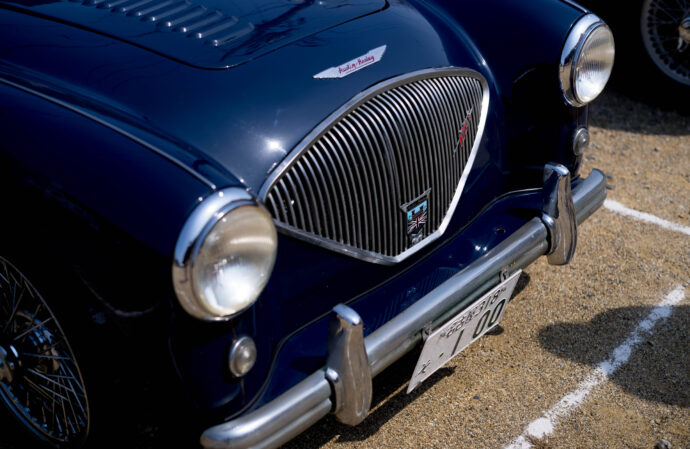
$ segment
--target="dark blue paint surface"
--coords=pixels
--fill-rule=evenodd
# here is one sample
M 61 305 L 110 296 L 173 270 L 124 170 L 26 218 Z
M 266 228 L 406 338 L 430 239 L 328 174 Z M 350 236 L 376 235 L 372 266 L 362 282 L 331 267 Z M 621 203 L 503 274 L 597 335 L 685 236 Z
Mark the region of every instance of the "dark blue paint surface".
M 128 240 L 127 251 L 115 255 L 109 245 L 89 253 L 87 277 L 98 291 L 113 291 L 118 281 L 131 279 L 133 268 L 150 284 L 145 297 L 159 306 L 154 312 L 164 343 L 152 346 L 170 358 L 176 376 L 198 410 L 215 421 L 269 401 L 323 362 L 325 317 L 337 302 L 353 304 L 370 332 L 488 250 L 540 210 L 540 194 L 513 193 L 540 187 L 543 164 L 557 160 L 575 171 L 578 163 L 569 148 L 574 129 L 586 123 L 586 108 L 577 110 L 564 105 L 558 84 L 558 59 L 566 34 L 583 11 L 561 1 L 518 2 L 506 0 L 437 2 L 418 0 L 408 2 L 358 1 L 332 13 L 313 2 L 304 2 L 290 32 L 273 40 L 265 33 L 250 49 L 244 41 L 230 60 L 218 59 L 218 49 L 170 32 L 137 32 L 147 24 L 128 15 L 69 2 L 0 2 L 0 161 L 8 172 L 3 193 L 21 202 L 32 188 L 44 193 L 44 201 L 75 216 L 74 225 L 59 229 L 77 242 L 87 229 L 98 229 L 96 240 Z M 273 276 L 254 307 L 229 323 L 202 323 L 182 313 L 173 296 L 169 274 L 173 245 L 184 220 L 198 200 L 217 188 L 238 185 L 257 193 L 271 172 L 302 139 L 334 111 L 363 90 L 386 79 L 419 69 L 451 66 L 469 68 L 482 74 L 489 82 L 490 102 L 484 135 L 460 202 L 444 237 L 395 267 L 380 266 L 343 256 L 282 235 Z M 227 374 L 227 350 L 235 335 L 253 335 L 258 347 L 257 365 L 241 383 Z M 313 79 L 314 74 L 346 62 L 382 45 L 388 46 L 382 61 L 341 79 Z M 296 6 L 276 0 L 277 10 L 224 11 L 240 21 L 270 22 Z M 150 329 L 132 335 L 130 351 L 154 350 L 135 341 L 147 338 Z M 111 295 L 108 305 L 118 311 L 130 303 L 123 295 Z M 108 311 L 114 320 L 129 322 L 138 318 Z M 21 229 L 22 218 L 14 215 L 8 219 Z M 227 65 L 237 66 L 226 70 L 201 69 Z M 213 8 L 223 9 L 226 2 L 213 2 Z
M 375 12 L 387 6 L 385 0 L 306 0 L 294 1 L 272 0 L 197 0 L 171 4 L 163 0 L 151 0 L 147 2 L 130 2 L 118 0 L 3 0 L 6 4 L 23 11 L 87 29 L 94 32 L 133 44 L 189 65 L 210 69 L 219 69 L 237 66 L 276 50 L 287 44 L 305 39 L 318 32 Z

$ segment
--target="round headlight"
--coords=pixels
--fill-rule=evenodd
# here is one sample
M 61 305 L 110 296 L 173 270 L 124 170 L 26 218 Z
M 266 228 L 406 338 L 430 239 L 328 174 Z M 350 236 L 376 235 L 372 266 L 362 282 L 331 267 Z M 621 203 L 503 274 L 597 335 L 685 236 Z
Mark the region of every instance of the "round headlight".
M 567 38 L 562 52 L 559 70 L 561 88 L 565 99 L 570 105 L 578 107 L 587 104 L 596 98 L 603 90 L 611 74 L 613 66 L 615 51 L 613 35 L 607 25 L 594 14 L 588 14 L 575 23 Z
M 277 246 L 277 234 L 271 217 L 267 211 L 255 203 L 247 193 L 239 189 L 226 189 L 213 195 L 200 204 L 188 219 L 178 239 L 173 267 L 173 279 L 178 299 L 185 310 L 195 317 L 206 320 L 225 320 L 246 309 L 256 301 L 269 279 L 275 259 Z

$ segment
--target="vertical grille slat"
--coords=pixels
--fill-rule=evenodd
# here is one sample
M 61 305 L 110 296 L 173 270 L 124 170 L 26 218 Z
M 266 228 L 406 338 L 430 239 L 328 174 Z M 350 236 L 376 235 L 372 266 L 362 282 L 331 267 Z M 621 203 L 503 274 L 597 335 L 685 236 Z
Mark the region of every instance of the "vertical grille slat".
M 330 193 L 322 170 L 319 166 L 315 156 L 316 151 L 312 151 L 306 155 L 304 161 L 310 174 L 312 175 L 320 201 L 323 212 L 324 224 L 323 231 L 326 238 L 337 241 L 336 220 L 337 215 L 333 209 L 333 203 L 330 197 Z
M 286 184 L 286 179 L 281 180 L 279 187 L 282 193 L 282 198 L 284 199 L 285 205 L 284 204 L 285 215 L 289 223 L 297 227 L 297 217 L 294 209 L 290 193 Z
M 406 144 L 405 159 L 407 166 L 405 182 L 407 189 L 405 193 L 407 198 L 413 198 L 420 193 L 416 193 L 421 189 L 421 182 L 415 172 L 418 162 L 417 148 L 419 148 L 418 137 L 414 129 L 409 126 L 410 122 L 410 111 L 403 102 L 400 101 L 396 96 L 389 92 L 385 92 L 379 96 L 381 101 L 388 106 L 389 110 L 393 105 L 396 113 L 396 119 L 402 124 L 405 131 L 406 139 Z
M 472 98 L 472 86 L 468 80 L 462 80 L 463 88 L 464 86 L 463 92 L 463 96 L 468 98 L 468 99 Z M 463 152 L 465 164 L 469 156 L 469 150 L 467 146 L 464 147 L 465 151 Z M 473 139 L 475 138 L 474 126 L 470 127 L 469 137 Z M 474 110 L 472 116 L 473 125 L 476 124 L 476 117 L 480 114 L 474 114 Z M 476 97 L 474 100 L 476 101 Z
M 465 80 L 461 80 L 462 89 L 461 90 L 463 98 L 467 98 L 470 104 L 471 94 L 471 87 Z M 467 163 L 469 156 L 468 148 L 466 144 L 461 148 L 463 159 L 463 164 Z M 473 126 L 469 128 L 468 135 L 468 139 L 474 139 L 474 135 Z M 468 103 L 467 110 L 469 114 L 470 107 Z M 471 121 L 475 116 L 473 110 Z
M 410 100 L 410 97 L 402 90 L 396 90 L 391 92 L 394 97 L 398 97 L 400 104 L 404 106 L 408 115 L 407 119 L 414 125 L 411 129 L 413 130 L 415 144 L 411 149 L 415 157 L 415 165 L 418 169 L 418 173 L 422 175 L 418 177 L 420 184 L 419 189 L 414 193 L 414 197 L 409 199 L 411 200 L 415 197 L 423 193 L 422 186 L 430 186 L 430 181 L 427 176 L 427 172 L 424 155 L 424 149 L 430 145 L 426 135 L 422 136 L 421 133 L 426 132 L 425 124 L 422 120 L 419 111 Z
M 430 121 L 431 115 L 426 99 L 417 95 L 416 89 L 411 85 L 404 86 L 404 92 L 408 95 L 413 106 L 416 106 L 416 111 L 423 129 L 423 134 L 425 139 L 423 148 L 421 149 L 420 156 L 425 174 L 426 186 L 431 189 L 429 196 L 429 203 L 433 204 L 434 200 L 439 190 L 438 186 L 440 181 L 433 173 L 434 168 L 431 156 L 431 151 L 437 147 L 437 138 L 436 129 Z M 435 209 L 427 216 L 431 226 L 426 226 L 425 230 L 437 227 Z
M 443 200 L 442 205 L 447 208 L 451 201 L 455 189 L 453 187 L 453 179 L 457 179 L 453 176 L 453 161 L 451 157 L 454 146 L 455 132 L 461 125 L 456 124 L 454 116 L 454 106 L 452 106 L 449 99 L 443 93 L 439 80 L 430 80 L 428 83 L 430 88 L 441 107 L 440 112 L 442 115 L 442 121 L 444 132 L 444 145 L 440 152 L 440 159 L 443 169 L 441 173 L 443 177 Z M 449 172 L 452 176 L 446 176 Z
M 458 126 L 458 130 L 462 126 L 471 106 L 469 105 L 473 100 L 465 98 L 463 87 L 459 80 L 452 79 L 448 79 L 451 91 L 455 94 L 451 97 L 458 101 L 461 110 L 460 117 L 460 123 Z M 455 167 L 464 166 L 466 162 L 463 149 L 465 144 L 461 145 L 455 151 L 454 156 L 458 162 Z M 459 131 L 457 136 L 458 138 L 461 131 Z M 468 135 L 468 139 L 472 138 Z
M 447 181 L 441 159 L 443 150 L 447 147 L 443 137 L 449 133 L 443 122 L 439 107 L 440 100 L 434 96 L 432 92 L 428 89 L 427 79 L 419 83 L 418 90 L 418 95 L 423 98 L 426 98 L 430 109 L 430 117 L 433 119 L 432 126 L 435 131 L 435 141 L 434 145 L 429 152 L 432 157 L 433 175 L 436 181 L 437 189 L 436 193 L 432 196 L 433 202 L 431 206 L 434 212 L 434 220 L 428 230 L 438 228 L 444 216 L 447 209 L 447 203 L 445 200 L 445 193 Z
M 269 211 L 274 218 L 278 217 L 279 215 L 279 209 L 275 202 L 273 194 L 272 196 L 269 196 L 266 200 L 266 204 Z
M 299 193 L 290 173 L 286 173 L 286 175 L 282 181 L 290 188 L 288 190 L 291 203 L 290 202 L 291 209 L 296 217 L 295 221 L 294 226 L 304 229 L 307 228 L 304 214 L 302 205 L 298 200 L 293 203 L 294 199 L 299 197 Z
M 321 147 L 322 151 L 316 150 L 312 152 L 312 159 L 316 166 L 320 169 L 319 172 L 322 176 L 322 181 L 325 187 L 328 203 L 334 212 L 333 231 L 332 239 L 343 243 L 345 240 L 343 229 L 343 222 L 341 218 L 340 207 L 343 201 L 343 196 L 338 194 L 336 186 L 337 184 L 333 182 L 334 170 L 327 163 L 322 153 L 325 152 L 321 143 L 317 143 Z
M 457 163 L 460 159 L 455 147 L 456 143 L 456 139 L 459 135 L 462 125 L 465 113 L 461 98 L 458 98 L 457 94 L 447 96 L 451 103 L 451 110 L 453 117 L 453 124 L 452 128 L 455 132 L 451 137 L 452 146 L 449 155 L 449 166 L 451 169 L 450 177 L 453 179 L 459 179 L 460 175 L 461 165 Z M 442 85 L 441 89 L 448 92 L 456 93 L 452 82 L 448 78 L 443 78 L 438 80 Z M 457 132 L 458 136 L 455 135 Z
M 312 186 L 313 184 L 310 179 L 301 161 L 298 161 L 295 165 L 297 171 L 301 176 L 303 180 L 309 191 L 308 197 L 303 199 L 311 203 L 311 216 L 314 220 L 312 233 L 317 235 L 321 235 L 321 225 L 320 214 L 316 213 L 312 211 L 323 210 L 323 206 L 321 209 L 318 208 L 317 197 Z
M 436 229 L 440 223 L 443 212 L 438 209 L 439 197 L 442 191 L 441 187 L 443 180 L 438 171 L 437 151 L 442 144 L 440 137 L 438 121 L 431 100 L 422 89 L 420 82 L 418 85 L 411 85 L 410 89 L 416 101 L 422 105 L 424 117 L 427 124 L 427 132 L 430 138 L 430 143 L 424 150 L 424 156 L 427 163 L 427 174 L 431 182 L 432 191 L 429 194 L 429 209 L 431 212 L 428 219 L 430 226 L 425 226 L 425 235 L 428 235 L 429 229 Z
M 338 127 L 336 126 L 330 136 L 323 136 L 334 140 L 341 150 L 340 156 L 336 152 L 336 155 L 342 162 L 344 170 L 352 187 L 353 195 L 352 199 L 350 203 L 356 212 L 356 215 L 352 216 L 350 222 L 352 229 L 353 236 L 356 240 L 352 244 L 353 247 L 362 247 L 365 243 L 363 237 L 367 233 L 368 229 L 366 218 L 367 211 L 365 207 L 367 204 L 360 204 L 359 198 L 366 198 L 366 191 L 359 172 L 356 166 L 351 166 L 351 161 L 353 161 L 352 152 L 347 140 Z
M 468 92 L 468 83 L 464 80 L 458 80 L 460 94 L 460 98 L 463 98 L 467 103 L 464 108 L 465 114 L 469 113 L 471 98 L 468 98 L 469 93 Z M 460 153 L 463 166 L 467 161 L 467 155 L 465 151 L 465 144 L 463 147 L 458 150 Z M 470 130 L 468 133 L 468 138 L 473 139 L 472 131 Z
M 399 197 L 398 183 L 393 181 L 398 179 L 397 172 L 395 168 L 395 161 L 391 161 L 395 154 L 394 148 L 390 138 L 390 134 L 379 116 L 370 108 L 367 103 L 359 109 L 362 114 L 371 125 L 371 131 L 376 134 L 377 140 L 379 144 L 375 150 L 378 158 L 378 165 L 381 169 L 384 190 L 383 196 L 386 200 L 385 206 L 382 210 L 382 215 L 386 224 L 388 231 L 382 242 L 382 253 L 389 255 L 394 253 L 393 245 L 391 240 L 396 233 L 399 232 L 393 213 L 394 209 Z
M 309 230 L 306 232 L 314 232 L 315 230 L 311 215 L 309 212 L 311 208 L 309 203 L 302 201 L 296 201 L 300 204 L 297 206 L 302 214 L 303 223 L 301 229 Z M 293 170 L 290 174 L 290 180 L 292 180 L 296 190 L 295 198 L 307 198 L 307 187 L 305 187 L 305 183 L 299 170 Z M 286 178 L 288 177 L 286 173 Z
M 357 153 L 354 149 L 357 142 L 346 125 L 344 124 L 334 126 L 333 130 L 344 139 L 348 153 L 352 162 L 353 173 L 357 174 L 356 184 L 359 188 L 361 193 L 360 198 L 363 203 L 363 214 L 361 224 L 363 232 L 360 247 L 369 247 L 369 241 L 375 232 L 371 227 L 371 222 L 373 215 L 373 200 L 370 196 L 372 191 L 370 187 L 369 178 L 366 168 L 356 162 L 360 159 L 355 157 Z
M 280 228 L 287 232 L 341 252 L 376 262 L 396 263 L 441 234 L 458 202 L 462 180 L 469 172 L 468 162 L 477 148 L 481 136 L 488 93 L 484 79 L 475 72 L 459 69 L 425 70 L 375 87 L 333 116 L 308 138 L 268 181 L 262 192 L 267 208 Z M 413 216 L 412 211 L 423 211 L 426 206 L 426 223 L 421 223 L 421 214 Z M 414 218 L 408 222 L 408 213 Z
M 360 152 L 361 156 L 365 159 L 368 166 L 372 170 L 373 190 L 370 194 L 370 198 L 377 201 L 372 201 L 374 213 L 372 217 L 372 228 L 378 231 L 372 246 L 375 252 L 383 254 L 383 250 L 385 237 L 388 232 L 385 219 L 386 208 L 385 183 L 382 172 L 382 164 L 377 159 L 375 148 L 380 147 L 381 143 L 376 141 L 376 136 L 371 132 L 371 128 L 363 117 L 356 110 L 351 113 L 351 122 L 355 127 L 359 129 L 359 133 L 363 136 L 366 143 Z
M 282 196 L 280 192 L 282 186 L 282 182 L 279 182 L 274 190 L 274 194 L 275 194 L 277 202 L 277 213 L 273 216 L 277 219 L 289 223 L 287 216 L 286 206 L 285 201 Z
M 364 235 L 365 241 L 365 247 L 373 248 L 372 251 L 377 251 L 374 246 L 375 242 L 380 242 L 380 235 L 382 231 L 377 224 L 378 222 L 377 218 L 378 210 L 376 205 L 382 203 L 381 198 L 375 193 L 381 190 L 380 183 L 377 178 L 367 155 L 368 147 L 362 139 L 361 131 L 357 130 L 352 118 L 347 118 L 342 122 L 347 130 L 350 138 L 354 138 L 351 148 L 356 156 L 355 163 L 359 162 L 363 167 L 363 177 L 367 190 L 366 195 L 363 199 L 368 205 L 367 226 L 369 233 Z
M 409 170 L 409 164 L 406 160 L 408 154 L 403 150 L 406 145 L 400 121 L 396 122 L 396 118 L 392 115 L 392 111 L 375 98 L 370 101 L 370 106 L 378 116 L 383 118 L 387 131 L 392 138 L 391 142 L 393 147 L 391 153 L 395 160 L 391 161 L 393 168 L 393 179 L 412 179 Z M 403 251 L 404 240 L 400 238 L 403 234 L 403 228 L 405 224 L 401 216 L 396 214 L 392 210 L 394 225 L 394 233 L 389 237 L 391 240 L 392 254 L 397 254 Z M 402 203 L 402 198 L 406 198 L 410 196 L 410 189 L 406 182 L 394 182 L 393 187 L 395 188 L 393 209 Z
M 350 183 L 342 179 L 345 172 L 338 158 L 339 151 L 332 144 L 328 138 L 324 138 L 318 144 L 322 149 L 325 156 L 328 160 L 331 169 L 329 174 L 334 184 L 338 190 L 338 204 L 336 205 L 342 217 L 342 222 L 343 244 L 353 245 L 350 235 L 351 230 L 350 227 L 352 220 L 348 219 L 348 211 L 353 209 L 354 206 L 349 188 Z
M 384 109 L 393 114 L 393 119 L 397 124 L 400 129 L 403 136 L 401 143 L 403 150 L 401 153 L 401 162 L 405 166 L 401 171 L 404 177 L 402 184 L 404 198 L 415 198 L 415 192 L 420 191 L 420 184 L 415 172 L 416 162 L 416 157 L 414 153 L 415 137 L 409 126 L 409 120 L 405 119 L 406 115 L 400 103 L 390 96 L 389 92 L 385 92 L 371 100 L 375 102 L 379 101 L 384 105 Z M 404 250 L 406 237 L 402 232 L 397 238 L 398 247 Z M 406 219 L 404 214 L 398 218 L 404 229 L 406 229 Z

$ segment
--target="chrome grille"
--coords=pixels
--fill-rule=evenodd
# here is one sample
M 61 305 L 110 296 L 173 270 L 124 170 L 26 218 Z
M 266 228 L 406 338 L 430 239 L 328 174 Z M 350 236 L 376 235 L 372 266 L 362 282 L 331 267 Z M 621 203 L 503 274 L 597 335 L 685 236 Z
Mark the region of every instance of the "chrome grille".
M 338 251 L 377 262 L 396 263 L 443 233 L 458 200 L 475 152 L 484 123 L 488 91 L 484 80 L 479 74 L 465 70 L 423 71 L 390 81 L 361 95 L 337 112 L 307 138 L 292 158 L 282 164 L 262 190 L 265 203 L 280 229 Z M 408 220 L 406 207 L 413 207 L 427 200 L 426 223 L 414 243 L 408 236 Z

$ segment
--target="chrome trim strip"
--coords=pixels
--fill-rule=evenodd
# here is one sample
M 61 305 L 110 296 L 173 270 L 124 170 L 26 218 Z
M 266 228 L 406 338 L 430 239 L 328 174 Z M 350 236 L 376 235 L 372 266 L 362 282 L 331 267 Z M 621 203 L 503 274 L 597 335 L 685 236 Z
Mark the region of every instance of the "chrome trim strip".
M 378 252 L 365 250 L 317 235 L 276 220 L 276 227 L 283 233 L 306 241 L 315 245 L 366 261 L 388 265 L 396 264 L 414 254 L 441 236 L 448 226 L 458 203 L 470 172 L 480 144 L 487 119 L 490 95 L 487 81 L 480 73 L 473 70 L 453 67 L 444 67 L 416 71 L 392 78 L 377 84 L 357 95 L 333 113 L 306 136 L 286 158 L 275 168 L 261 188 L 258 195 L 264 203 L 270 191 L 275 187 L 278 194 L 285 181 L 281 176 L 295 163 L 301 166 L 300 156 L 308 150 L 333 128 L 334 134 L 341 135 L 346 132 L 352 140 L 352 132 L 347 129 L 356 125 L 364 130 L 368 126 L 367 117 L 372 115 L 365 110 L 356 109 L 381 93 L 381 103 L 398 94 L 389 91 L 395 87 L 407 85 L 419 80 L 428 80 L 429 83 L 421 88 L 427 89 L 439 88 L 432 82 L 450 83 L 463 101 L 471 94 L 469 87 L 463 84 L 464 80 L 443 79 L 444 76 L 461 76 L 475 78 L 481 84 L 481 113 L 472 147 L 449 205 L 437 229 L 420 242 L 395 256 L 388 256 Z M 394 234 L 393 227 L 401 235 L 398 222 L 391 224 L 389 211 L 398 207 L 385 201 L 378 205 L 383 210 L 378 214 L 368 211 L 370 232 L 383 228 L 383 224 L 376 225 L 377 219 L 383 222 L 389 233 Z M 380 165 L 369 163 L 369 157 L 382 159 L 381 155 L 372 154 L 364 158 L 367 162 L 361 169 L 367 172 L 363 174 L 365 184 L 387 182 L 386 173 L 372 172 Z M 415 137 L 413 156 L 415 151 L 421 154 L 424 148 L 433 146 L 433 141 L 420 142 L 416 133 L 412 133 Z M 440 139 L 438 132 L 429 132 L 420 137 L 436 141 Z M 334 143 L 346 152 L 359 151 L 350 147 L 345 138 L 343 144 Z M 404 94 L 410 98 L 422 96 L 418 90 L 410 88 Z M 351 112 L 355 113 L 351 120 L 332 125 Z M 418 108 L 430 108 L 423 100 L 413 104 Z M 382 236 L 372 235 L 377 245 L 382 245 Z M 278 214 L 283 214 L 282 208 L 278 205 L 273 205 Z M 392 243 L 393 248 L 402 247 L 403 241 Z M 387 121 L 388 117 L 377 117 L 373 119 Z M 433 127 L 425 119 L 423 127 Z M 398 104 L 392 101 L 397 106 L 389 112 L 398 112 Z M 370 133 L 362 132 L 357 135 L 365 136 Z M 316 177 L 309 166 L 312 177 Z M 318 197 L 322 198 L 320 191 Z
M 55 96 L 40 91 L 5 78 L 0 73 L 0 83 L 18 89 L 71 111 L 97 123 L 109 129 L 138 144 L 169 161 L 192 176 L 214 191 L 217 187 L 212 181 L 201 174 L 190 165 L 177 158 L 160 148 L 117 125 L 113 120 L 106 116 L 97 112 L 81 107 L 60 99 Z
M 586 40 L 595 29 L 601 26 L 607 27 L 606 23 L 594 14 L 590 14 L 585 15 L 574 24 L 566 39 L 561 54 L 559 68 L 559 76 L 560 84 L 564 99 L 570 105 L 576 107 L 580 107 L 586 104 L 578 100 L 573 87 L 576 75 L 573 70 L 573 66 L 578 59 L 583 45 Z
M 502 273 L 510 274 L 529 265 L 548 250 L 547 229 L 541 220 L 535 217 L 494 248 L 445 282 L 364 339 L 372 377 L 378 374 L 421 341 L 421 329 L 430 322 L 438 326 L 500 281 Z M 326 378 L 324 367 L 272 401 L 253 411 L 233 420 L 209 428 L 200 436 L 203 447 L 218 449 L 271 448 L 279 446 L 305 430 L 329 413 L 332 407 L 330 384 Z M 600 170 L 593 170 L 589 177 L 585 179 L 572 191 L 578 225 L 603 204 L 606 194 L 606 177 Z

